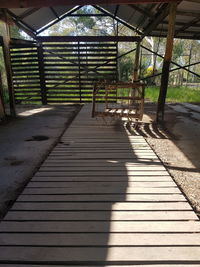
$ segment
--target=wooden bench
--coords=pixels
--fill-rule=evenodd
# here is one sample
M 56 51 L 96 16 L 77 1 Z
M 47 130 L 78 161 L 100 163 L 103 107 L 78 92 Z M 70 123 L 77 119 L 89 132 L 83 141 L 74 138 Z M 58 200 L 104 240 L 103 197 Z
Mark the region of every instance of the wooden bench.
M 139 82 L 135 83 L 126 83 L 122 82 L 114 83 L 103 82 L 99 82 L 94 85 L 93 94 L 92 117 L 105 117 L 122 118 L 126 118 L 130 121 L 136 120 L 134 121 L 142 120 L 144 108 L 144 84 Z M 103 102 L 103 104 L 99 105 L 98 102 Z

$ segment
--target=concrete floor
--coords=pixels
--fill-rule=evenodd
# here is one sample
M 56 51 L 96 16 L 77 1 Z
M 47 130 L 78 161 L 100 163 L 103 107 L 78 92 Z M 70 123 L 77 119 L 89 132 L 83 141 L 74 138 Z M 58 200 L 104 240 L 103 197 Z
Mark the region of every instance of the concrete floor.
M 7 209 L 13 202 L 21 191 L 25 184 L 29 181 L 33 174 L 38 168 L 54 145 L 58 142 L 59 138 L 63 132 L 77 113 L 80 108 L 80 105 L 55 105 L 53 106 L 48 106 L 44 107 L 40 106 L 18 106 L 17 109 L 18 117 L 4 124 L 0 124 L 0 216 L 2 217 Z M 49 139 L 43 140 L 39 139 L 45 139 L 45 137 Z

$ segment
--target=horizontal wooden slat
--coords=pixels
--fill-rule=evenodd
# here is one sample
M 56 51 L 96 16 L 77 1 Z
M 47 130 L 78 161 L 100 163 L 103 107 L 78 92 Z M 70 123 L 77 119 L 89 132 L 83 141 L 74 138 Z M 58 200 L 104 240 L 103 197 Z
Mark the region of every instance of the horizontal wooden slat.
M 52 247 L 54 248 L 48 247 L 15 247 L 15 250 L 11 247 L 1 247 L 0 254 L 1 259 L 10 261 L 13 259 L 20 261 L 34 262 L 36 259 L 34 255 L 37 255 L 37 261 L 45 262 L 48 263 L 49 261 L 56 262 L 65 262 L 66 264 L 74 262 L 78 264 L 90 262 L 94 264 L 97 263 L 103 264 L 106 256 L 106 261 L 110 263 L 118 261 L 127 263 L 131 261 L 132 263 L 136 262 L 153 261 L 158 261 L 157 254 L 159 252 L 159 261 L 169 262 L 178 261 L 185 263 L 185 262 L 194 260 L 200 263 L 200 249 L 198 246 L 172 247 L 161 247 L 156 247 L 122 247 L 101 248 L 97 248 L 93 247 L 85 248 L 81 247 L 79 248 L 75 248 L 71 247 L 67 249 L 68 253 L 66 253 L 66 248 Z
M 65 202 L 70 201 L 79 202 L 83 201 L 90 202 L 102 201 L 103 202 L 112 202 L 123 201 L 130 202 L 128 201 L 136 202 L 140 201 L 141 202 L 169 202 L 182 201 L 186 201 L 186 199 L 180 194 L 130 194 L 125 196 L 122 192 L 121 194 L 105 194 L 107 195 L 102 194 L 94 195 L 90 194 L 80 195 L 23 195 L 23 194 L 16 200 L 19 202 L 27 202 L 31 201 L 36 202 Z M 127 216 L 124 216 L 124 219 L 127 219 Z M 184 216 L 182 219 L 184 220 Z M 186 216 L 185 219 L 187 219 Z
M 112 211 L 112 214 L 108 211 L 56 211 L 12 211 L 5 216 L 5 221 L 22 221 L 20 222 L 29 221 L 35 221 L 36 224 L 39 221 L 53 221 L 57 222 L 64 221 L 107 221 L 108 224 L 111 221 L 139 221 L 143 222 L 146 221 L 150 223 L 153 221 L 157 221 L 161 223 L 164 221 L 187 221 L 189 220 L 194 221 L 198 221 L 198 217 L 191 211 L 133 211 L 129 212 L 123 211 L 124 212 L 118 211 Z
M 13 246 L 17 245 L 26 246 L 26 245 L 33 246 L 87 246 L 84 244 L 88 244 L 88 246 L 157 246 L 171 246 L 169 245 L 178 246 L 185 246 L 196 245 L 200 246 L 200 235 L 196 234 L 184 234 L 186 235 L 178 234 L 158 234 L 155 238 L 155 234 L 114 234 L 110 234 L 109 241 L 107 234 L 100 233 L 98 234 L 73 234 L 49 234 L 45 235 L 39 234 L 17 234 L 14 233 L 10 234 L 0 234 L 0 242 L 2 242 L 6 245 Z
M 159 221 L 143 222 L 145 221 L 135 222 L 123 222 L 125 221 L 117 222 L 115 221 L 111 223 L 94 221 L 96 222 L 89 221 L 85 222 L 86 221 L 80 222 L 75 221 L 71 222 L 58 222 L 60 223 L 50 221 L 48 222 L 16 222 L 9 222 L 3 221 L 0 225 L 0 232 L 30 232 L 28 233 L 40 232 L 49 233 L 47 232 L 63 233 L 74 232 L 72 233 L 91 232 L 113 232 L 117 232 L 148 233 L 169 233 L 200 233 L 200 224 L 197 220 L 197 222 L 174 221 L 176 222 L 167 221 L 160 223 Z
M 125 193 L 130 194 L 128 193 L 141 194 L 149 194 L 153 193 L 154 194 L 167 194 L 180 193 L 179 189 L 175 187 L 165 188 L 142 188 L 138 187 L 126 188 L 113 187 L 111 188 L 103 187 L 99 188 L 95 187 L 92 187 L 88 188 L 25 188 L 23 192 L 23 194 L 104 194 L 116 194 L 120 193 L 125 194 Z
M 86 211 L 91 210 L 96 211 L 100 210 L 104 211 L 108 210 L 109 211 L 113 211 L 117 210 L 124 211 L 137 211 L 142 210 L 140 211 L 150 210 L 148 211 L 161 210 L 163 211 L 168 210 L 174 210 L 172 211 L 181 210 L 192 210 L 191 206 L 186 202 L 171 202 L 165 203 L 167 202 L 161 203 L 163 202 L 148 203 L 144 202 L 140 203 L 140 202 L 135 203 L 129 202 L 131 203 L 124 203 L 119 201 L 118 203 L 110 205 L 110 203 L 85 203 L 83 202 L 79 203 L 75 202 L 69 203 L 27 203 L 29 202 L 24 203 L 16 202 L 11 209 L 11 210 L 16 211 L 25 210 L 29 211 L 33 210 L 42 211 L 42 210 L 47 211 L 56 211 L 64 211 L 75 210 L 73 211 L 79 210 L 77 211 L 84 210 Z

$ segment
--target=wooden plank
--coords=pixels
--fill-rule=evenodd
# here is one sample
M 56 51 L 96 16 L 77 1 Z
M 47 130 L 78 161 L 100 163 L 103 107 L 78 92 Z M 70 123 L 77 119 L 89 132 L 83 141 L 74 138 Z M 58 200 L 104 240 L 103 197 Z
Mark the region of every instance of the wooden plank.
M 19 222 L 30 221 L 35 221 L 36 224 L 39 221 L 54 221 L 59 223 L 62 221 L 101 221 L 99 222 L 107 221 L 108 224 L 114 221 L 139 221 L 143 222 L 148 221 L 146 222 L 158 221 L 161 225 L 163 221 L 188 221 L 186 220 L 194 221 L 194 220 L 198 221 L 198 217 L 194 213 L 193 211 L 134 211 L 130 212 L 124 211 L 123 212 L 119 211 L 112 211 L 112 213 L 108 211 L 97 211 L 99 212 L 91 211 L 56 211 L 58 212 L 52 211 L 12 211 L 7 214 L 4 221 L 15 221 Z
M 157 194 L 165 194 L 180 193 L 180 191 L 177 187 L 173 187 L 165 188 L 166 187 L 160 188 L 144 188 L 136 187 L 126 188 L 126 186 L 122 188 L 116 187 L 109 188 L 105 187 L 97 188 L 98 187 L 83 188 L 25 188 L 23 192 L 23 194 L 70 194 L 103 194 L 101 193 L 108 194 L 115 194 L 120 193 L 125 195 L 126 194 L 132 193 L 137 194 L 152 194 L 150 193 Z
M 70 182 L 105 182 L 103 181 L 112 182 L 126 182 L 124 183 L 131 182 L 153 182 L 151 183 L 158 182 L 168 182 L 172 181 L 172 178 L 169 176 L 141 176 L 143 175 L 137 176 L 129 176 L 128 179 L 124 176 L 117 176 L 113 177 L 111 176 L 107 177 L 101 176 L 103 177 L 96 177 L 91 176 L 87 177 L 60 177 L 55 175 L 50 177 L 46 176 L 47 177 L 38 175 L 39 176 L 35 176 L 30 180 L 37 182 L 37 181 L 46 182 L 57 182 L 67 181 Z
M 38 173 L 34 176 L 51 176 L 56 176 L 54 175 L 61 176 L 70 177 L 74 176 L 78 177 L 79 176 L 102 176 L 106 177 L 109 176 L 124 176 L 128 178 L 129 175 L 134 176 L 134 175 L 137 176 L 141 175 L 145 176 L 150 175 L 151 176 L 157 175 L 161 175 L 165 176 L 168 175 L 168 172 L 166 171 L 127 171 L 125 168 L 124 171 L 100 171 L 102 172 L 96 171 L 73 171 L 52 171 L 54 170 L 47 172 L 48 171 L 40 172 L 36 172 Z
M 161 264 L 163 265 L 157 264 L 148 264 L 148 267 L 177 267 L 177 264 Z M 7 267 L 27 267 L 27 265 L 21 264 L 20 265 L 16 264 L 6 264 L 5 266 L 5 263 L 1 264 L 0 262 L 0 266 Z M 28 267 L 58 267 L 61 265 L 45 265 L 47 264 L 37 265 L 39 264 L 35 265 L 29 264 Z M 103 266 L 105 267 L 128 267 L 131 265 L 122 264 L 124 265 L 110 265 L 110 262 L 108 266 L 106 263 Z M 195 264 L 187 264 L 182 263 L 181 266 L 186 267 L 195 267 Z M 138 264 L 131 264 L 132 267 L 138 267 Z M 76 267 L 85 267 L 85 265 L 76 265 Z M 140 267 L 147 267 L 147 265 L 140 264 Z M 69 265 L 66 266 L 70 267 L 74 267 L 74 265 L 67 264 Z M 103 267 L 99 265 L 98 265 L 95 264 L 95 267 Z
M 140 40 L 140 37 L 136 36 L 38 36 L 37 39 L 41 42 L 134 42 Z
M 113 165 L 109 166 L 95 167 L 91 166 L 89 167 L 89 171 L 119 171 L 125 169 L 125 171 L 155 171 L 156 174 L 156 171 L 166 171 L 166 169 L 164 167 L 160 166 L 161 167 L 157 166 L 153 167 L 151 165 L 147 167 L 145 166 L 112 166 Z M 43 171 L 43 172 L 48 171 L 59 171 L 57 172 L 64 171 L 88 171 L 88 166 L 86 167 L 83 166 L 79 167 L 70 167 L 60 166 L 56 167 L 55 165 L 52 167 L 42 167 L 40 168 L 40 172 Z
M 151 203 L 145 202 L 136 202 L 138 203 L 130 202 L 131 203 L 122 202 L 118 201 L 117 203 L 100 203 L 102 202 L 94 203 L 83 202 L 79 203 L 75 202 L 69 203 L 68 202 L 62 203 L 45 203 L 41 202 L 39 203 L 27 202 L 25 203 L 17 202 L 12 206 L 11 210 L 14 211 L 21 211 L 25 210 L 29 211 L 33 210 L 40 211 L 44 210 L 45 211 L 70 211 L 70 210 L 74 211 L 79 210 L 77 211 L 83 210 L 87 211 L 91 210 L 96 211 L 100 210 L 104 211 L 108 210 L 109 211 L 139 211 L 139 210 L 143 211 L 150 210 L 148 211 L 161 210 L 163 211 L 168 210 L 174 210 L 172 211 L 179 210 L 192 210 L 191 206 L 186 202 L 149 202 Z
M 118 222 L 114 221 L 109 223 L 104 221 L 100 222 L 96 221 L 95 222 L 91 221 L 83 222 L 76 221 L 70 222 L 55 222 L 51 221 L 45 222 L 17 222 L 9 222 L 3 221 L 0 225 L 0 232 L 17 232 L 26 233 L 24 232 L 33 233 L 48 233 L 52 232 L 59 233 L 78 233 L 89 232 L 96 233 L 100 232 L 111 233 L 119 232 L 142 233 L 188 233 L 200 233 L 200 226 L 199 222 L 193 221 L 189 222 L 181 221 L 165 221 L 161 223 L 158 221 L 145 222 L 143 221 L 138 222 L 130 221 L 127 222 L 123 221 Z
M 75 262 L 80 264 L 83 263 L 103 263 L 105 260 L 109 263 L 116 262 L 118 261 L 127 263 L 131 261 L 133 263 L 148 261 L 153 262 L 151 261 L 161 262 L 159 261 L 169 262 L 178 261 L 182 262 L 195 261 L 200 264 L 200 247 L 196 246 L 174 247 L 130 247 L 115 247 L 105 248 L 91 247 L 87 248 L 81 247 L 68 247 L 67 249 L 68 253 L 66 253 L 66 248 L 58 247 L 22 247 L 14 247 L 16 248 L 10 247 L 2 246 L 0 252 L 1 261 L 6 261 L 4 260 L 12 261 L 13 258 L 17 261 L 34 262 L 40 261 L 44 263 L 53 262 L 65 262 L 65 264 Z
M 97 187 L 101 186 L 106 187 L 118 186 L 122 188 L 127 186 L 128 187 L 145 187 L 149 188 L 156 187 L 176 187 L 176 185 L 173 181 L 165 182 L 132 182 L 128 181 L 126 182 L 125 180 L 121 182 L 112 182 L 108 181 L 98 182 L 97 181 L 95 182 L 87 181 L 89 182 L 83 181 L 85 182 L 74 182 L 62 181 L 58 181 L 54 180 L 56 181 L 38 181 L 40 182 L 35 181 L 31 181 L 27 186 L 27 188 L 33 188 L 33 187 L 37 188 L 48 187 L 48 188 L 53 187 L 51 188 L 60 187 L 62 188 L 67 187 L 89 187 L 93 186 L 94 188 L 95 186 Z
M 14 233 L 10 234 L 0 234 L 0 242 L 2 242 L 6 245 L 13 246 L 21 245 L 22 246 L 69 246 L 130 246 L 172 246 L 186 246 L 195 245 L 200 246 L 200 234 L 184 234 L 186 235 L 178 234 L 157 234 L 155 237 L 155 234 L 124 234 L 120 233 L 116 234 L 110 234 L 109 240 L 107 234 L 100 233 L 98 234 L 68 234 L 49 234 L 45 235 L 39 234 L 17 234 Z
M 161 264 L 163 265 L 157 264 L 148 264 L 148 267 L 177 267 L 177 264 Z M 27 267 L 27 265 L 21 264 L 20 265 L 16 264 L 6 264 L 5 266 L 4 262 L 2 265 L 0 262 L 0 266 L 7 267 Z M 58 267 L 61 265 L 45 265 L 47 264 L 37 265 L 39 264 L 35 265 L 29 264 L 28 267 Z M 108 266 L 106 263 L 103 266 L 105 267 L 128 267 L 131 265 L 122 264 L 124 265 L 110 265 L 110 262 Z M 186 267 L 195 267 L 195 264 L 187 264 L 182 263 L 181 266 Z M 138 264 L 131 264 L 132 267 L 138 267 Z M 76 267 L 85 267 L 85 265 L 76 265 Z M 147 265 L 140 264 L 140 267 L 147 267 Z M 74 265 L 67 264 L 69 265 L 66 266 L 70 267 L 74 267 Z M 98 265 L 95 264 L 95 267 L 103 267 L 99 265 Z
M 144 202 L 162 202 L 187 201 L 185 198 L 182 194 L 136 194 L 131 194 L 124 196 L 123 194 L 107 195 L 101 194 L 103 195 L 49 195 L 23 195 L 23 194 L 18 197 L 17 202 L 66 202 L 71 201 L 75 202 L 75 201 L 79 202 L 83 201 L 92 202 L 100 201 L 107 202 L 112 202 L 123 201 L 123 199 L 127 202 L 131 201 L 134 202 L 134 201 L 139 202 L 137 201 Z

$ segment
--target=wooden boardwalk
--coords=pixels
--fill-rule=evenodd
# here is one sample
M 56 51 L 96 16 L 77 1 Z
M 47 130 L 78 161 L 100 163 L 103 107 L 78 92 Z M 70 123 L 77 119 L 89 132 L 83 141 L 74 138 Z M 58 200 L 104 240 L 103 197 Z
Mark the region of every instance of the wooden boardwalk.
M 157 267 L 190 266 L 200 266 L 200 224 L 197 217 L 181 192 L 143 137 L 128 135 L 122 125 L 104 126 L 95 120 L 90 118 L 89 106 L 84 106 L 70 127 L 64 134 L 60 142 L 53 150 L 21 194 L 0 225 L 0 266 L 10 267 L 57 266 L 91 266 L 96 267 L 105 266 L 117 267 L 128 266 L 153 266 Z

